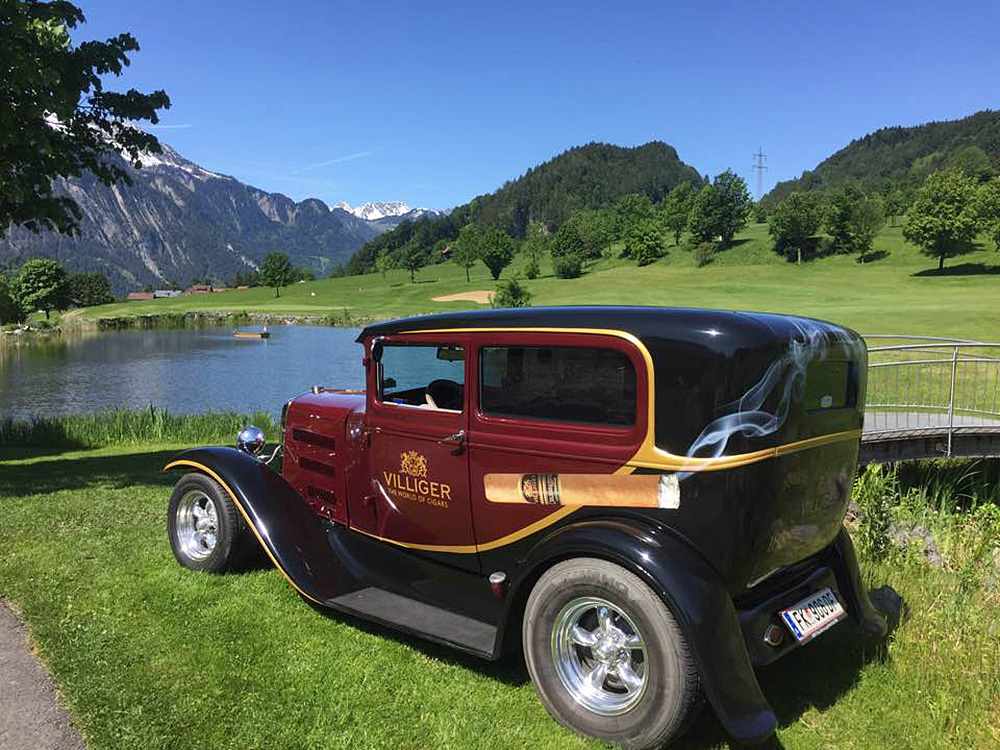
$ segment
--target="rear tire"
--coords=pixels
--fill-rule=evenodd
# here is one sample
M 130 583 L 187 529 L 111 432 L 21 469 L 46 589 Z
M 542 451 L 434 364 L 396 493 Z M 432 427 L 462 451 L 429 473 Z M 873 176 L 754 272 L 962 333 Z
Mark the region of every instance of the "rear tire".
M 598 559 L 578 558 L 559 563 L 546 571 L 532 589 L 527 603 L 522 627 L 526 663 L 539 698 L 556 721 L 575 732 L 637 750 L 659 746 L 677 737 L 688 725 L 699 695 L 699 677 L 683 634 L 666 605 L 641 579 L 618 565 Z
M 186 568 L 212 573 L 226 572 L 236 567 L 246 549 L 246 527 L 243 519 L 228 493 L 219 483 L 204 474 L 196 472 L 184 475 L 175 486 L 168 507 L 168 534 L 172 551 L 179 564 Z

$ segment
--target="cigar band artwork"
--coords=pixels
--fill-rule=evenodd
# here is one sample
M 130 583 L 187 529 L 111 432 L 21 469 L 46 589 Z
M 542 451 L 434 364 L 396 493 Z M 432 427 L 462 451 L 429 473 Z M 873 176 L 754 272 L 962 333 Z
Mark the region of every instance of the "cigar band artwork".
M 451 488 L 449 484 L 428 478 L 428 464 L 425 456 L 413 450 L 400 453 L 400 467 L 398 471 L 382 470 L 384 488 L 391 497 L 443 508 L 447 508 L 451 499 Z
M 496 503 L 545 505 L 554 506 L 602 506 L 677 509 L 680 503 L 680 484 L 676 474 L 642 474 L 621 475 L 615 474 L 491 473 L 484 476 L 484 487 L 487 500 Z

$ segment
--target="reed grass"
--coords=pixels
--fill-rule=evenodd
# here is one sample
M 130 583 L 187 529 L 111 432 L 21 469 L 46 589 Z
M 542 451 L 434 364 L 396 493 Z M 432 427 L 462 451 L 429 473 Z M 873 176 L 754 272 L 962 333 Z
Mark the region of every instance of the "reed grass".
M 245 414 L 231 411 L 194 414 L 174 414 L 151 405 L 148 409 L 135 410 L 114 408 L 94 413 L 52 418 L 46 417 L 35 417 L 28 420 L 19 420 L 8 417 L 0 419 L 0 448 L 93 448 L 171 443 L 189 443 L 194 444 L 220 442 L 231 443 L 240 429 L 248 424 L 254 424 L 262 429 L 272 441 L 278 437 L 279 428 L 277 420 L 267 412 Z

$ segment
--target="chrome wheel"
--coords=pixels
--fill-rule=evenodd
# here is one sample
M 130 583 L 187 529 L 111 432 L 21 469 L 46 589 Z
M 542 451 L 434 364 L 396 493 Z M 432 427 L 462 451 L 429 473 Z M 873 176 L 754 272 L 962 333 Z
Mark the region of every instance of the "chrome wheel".
M 194 561 L 199 562 L 208 558 L 216 548 L 218 529 L 218 516 L 214 501 L 202 490 L 192 489 L 182 496 L 177 506 L 175 524 L 178 546 L 184 555 Z
M 585 597 L 571 600 L 556 616 L 552 631 L 552 655 L 556 671 L 565 689 L 578 704 L 601 716 L 616 716 L 629 712 L 641 699 L 648 684 L 648 666 L 645 647 L 641 634 L 630 618 L 608 601 L 597 597 Z

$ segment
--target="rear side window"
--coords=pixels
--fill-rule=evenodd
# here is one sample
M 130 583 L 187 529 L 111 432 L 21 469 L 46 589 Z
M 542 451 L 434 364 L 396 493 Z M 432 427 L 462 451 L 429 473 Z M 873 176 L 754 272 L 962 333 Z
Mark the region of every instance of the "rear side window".
M 611 349 L 576 347 L 484 347 L 481 351 L 480 369 L 481 373 L 480 398 L 482 412 L 489 416 L 511 417 L 615 425 L 634 425 L 636 415 L 636 373 L 631 361 L 622 352 Z

